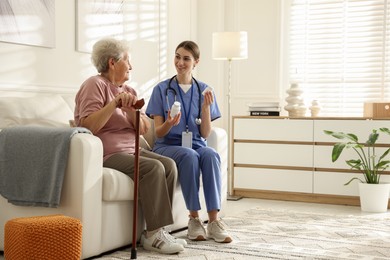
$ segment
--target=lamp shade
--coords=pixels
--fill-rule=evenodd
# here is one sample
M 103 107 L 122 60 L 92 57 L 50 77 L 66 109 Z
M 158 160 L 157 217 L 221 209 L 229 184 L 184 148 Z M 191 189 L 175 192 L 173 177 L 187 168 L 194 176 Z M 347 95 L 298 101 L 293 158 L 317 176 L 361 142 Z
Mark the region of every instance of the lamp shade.
M 213 33 L 212 42 L 212 53 L 213 59 L 220 60 L 230 60 L 247 59 L 248 55 L 248 49 L 247 32 L 243 31 L 238 32 L 219 32 Z

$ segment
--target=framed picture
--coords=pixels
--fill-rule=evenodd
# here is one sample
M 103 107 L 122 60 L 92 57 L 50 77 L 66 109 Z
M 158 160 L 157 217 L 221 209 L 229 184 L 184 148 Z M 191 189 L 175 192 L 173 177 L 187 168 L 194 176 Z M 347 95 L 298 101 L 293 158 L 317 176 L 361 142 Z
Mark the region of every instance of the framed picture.
M 13 43 L 30 45 L 53 48 L 55 47 L 55 0 L 36 0 L 32 1 L 16 0 L 0 0 L 0 41 Z

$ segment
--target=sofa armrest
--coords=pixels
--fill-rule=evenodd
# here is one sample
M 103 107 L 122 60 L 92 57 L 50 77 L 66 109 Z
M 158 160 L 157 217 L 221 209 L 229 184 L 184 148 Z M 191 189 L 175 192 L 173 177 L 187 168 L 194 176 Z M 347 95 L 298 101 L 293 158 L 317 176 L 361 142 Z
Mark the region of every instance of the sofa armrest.
M 210 135 L 207 139 L 207 142 L 208 146 L 213 148 L 217 151 L 220 156 L 221 160 L 222 185 L 222 201 L 223 203 L 224 204 L 227 198 L 228 186 L 228 139 L 227 132 L 223 128 L 217 127 L 213 127 Z M 224 209 L 224 205 L 222 207 L 222 209 Z
M 103 147 L 99 138 L 90 134 L 82 133 L 74 135 L 71 139 L 67 166 L 62 187 L 60 205 L 56 208 L 16 206 L 8 202 L 4 197 L 0 196 L 0 250 L 4 249 L 4 225 L 8 220 L 19 217 L 37 216 L 55 214 L 62 214 L 80 219 L 83 226 L 83 257 L 91 256 L 100 251 L 101 241 L 102 178 L 103 168 L 102 164 L 103 152 Z
M 227 143 L 228 145 L 227 139 L 227 135 L 226 131 L 222 128 L 218 127 L 212 127 L 212 130 L 210 136 L 208 137 L 207 142 L 208 146 L 209 146 L 215 149 L 220 155 L 221 156 L 225 156 L 227 157 L 228 152 L 227 148 L 228 150 Z
M 61 207 L 64 207 L 67 215 L 80 219 L 83 225 L 83 255 L 88 255 L 88 252 L 94 252 L 98 251 L 101 243 L 102 209 L 102 196 L 103 174 L 103 146 L 101 140 L 96 136 L 89 134 L 77 134 L 72 137 L 71 141 L 67 168 L 65 176 L 61 202 Z

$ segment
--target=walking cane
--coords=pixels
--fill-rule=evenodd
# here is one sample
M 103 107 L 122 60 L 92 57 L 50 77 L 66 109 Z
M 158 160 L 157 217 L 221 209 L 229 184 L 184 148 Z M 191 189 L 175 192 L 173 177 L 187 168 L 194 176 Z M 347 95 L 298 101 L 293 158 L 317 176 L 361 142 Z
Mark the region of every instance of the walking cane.
M 135 137 L 135 149 L 134 172 L 134 196 L 133 219 L 133 231 L 132 242 L 131 259 L 137 259 L 137 227 L 138 205 L 138 193 L 139 171 L 139 141 L 140 135 L 139 131 L 140 125 L 140 110 L 144 105 L 144 99 L 139 99 L 133 106 L 136 110 L 136 117 L 135 128 L 136 132 Z

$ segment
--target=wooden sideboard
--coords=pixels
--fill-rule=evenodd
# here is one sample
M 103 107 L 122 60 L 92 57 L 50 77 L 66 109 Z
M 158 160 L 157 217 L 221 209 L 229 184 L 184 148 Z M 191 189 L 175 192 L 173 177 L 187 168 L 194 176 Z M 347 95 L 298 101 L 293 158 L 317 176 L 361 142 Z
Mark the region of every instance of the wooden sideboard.
M 355 133 L 361 142 L 365 142 L 372 129 L 377 129 L 381 127 L 390 127 L 390 119 L 356 118 L 303 117 L 299 118 L 275 117 L 234 116 L 233 120 L 232 173 L 233 195 L 258 198 L 336 204 L 351 205 L 359 205 L 358 189 L 357 180 L 346 186 L 343 184 L 355 176 L 364 179 L 362 174 L 350 169 L 345 160 L 357 157 L 352 149 L 345 150 L 337 162 L 332 163 L 331 158 L 332 146 L 338 140 L 325 134 L 324 130 L 347 132 Z M 390 147 L 390 136 L 382 134 L 378 140 L 379 148 L 383 150 Z M 390 182 L 390 172 L 386 171 L 382 176 L 381 181 Z

